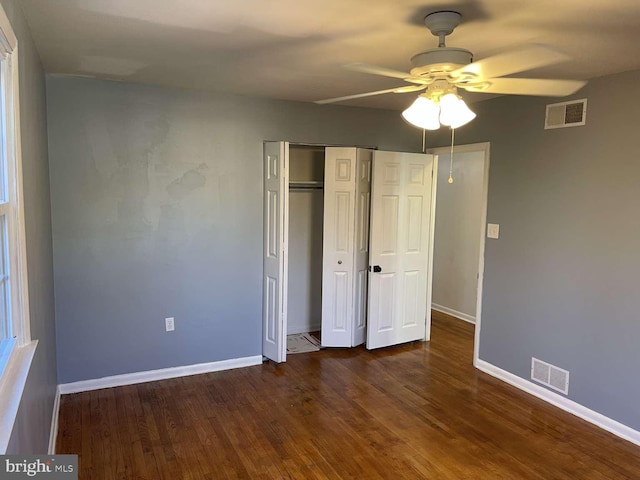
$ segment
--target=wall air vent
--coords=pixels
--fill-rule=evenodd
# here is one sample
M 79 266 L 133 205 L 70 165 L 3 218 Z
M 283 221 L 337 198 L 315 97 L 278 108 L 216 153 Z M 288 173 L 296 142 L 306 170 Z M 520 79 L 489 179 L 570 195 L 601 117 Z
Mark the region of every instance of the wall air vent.
M 568 371 L 552 365 L 532 357 L 531 374 L 532 379 L 544 385 L 560 392 L 566 395 L 568 394 L 569 380 L 569 373 Z
M 546 105 L 545 125 L 544 129 L 551 129 L 568 127 L 585 125 L 586 121 L 586 116 L 587 98 L 578 100 Z

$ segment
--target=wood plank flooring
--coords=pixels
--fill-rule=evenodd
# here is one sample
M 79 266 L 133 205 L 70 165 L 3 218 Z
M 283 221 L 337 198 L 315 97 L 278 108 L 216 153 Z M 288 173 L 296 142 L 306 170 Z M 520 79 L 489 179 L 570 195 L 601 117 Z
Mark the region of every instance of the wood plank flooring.
M 79 453 L 80 479 L 368 479 L 640 479 L 640 448 L 472 368 L 473 326 L 434 311 L 432 340 L 370 352 L 363 348 L 335 349 L 289 356 L 286 365 L 266 363 L 261 366 L 62 396 L 57 453 Z

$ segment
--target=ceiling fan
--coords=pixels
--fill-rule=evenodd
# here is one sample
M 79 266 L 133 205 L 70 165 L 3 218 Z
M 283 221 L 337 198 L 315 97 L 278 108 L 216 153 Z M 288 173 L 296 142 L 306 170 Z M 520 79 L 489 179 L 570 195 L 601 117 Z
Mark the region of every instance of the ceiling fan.
M 318 105 L 389 93 L 405 93 L 426 91 L 417 98 L 444 105 L 443 100 L 454 99 L 462 101 L 457 95 L 457 88 L 472 92 L 485 93 L 548 96 L 567 96 L 579 90 L 587 82 L 576 80 L 534 79 L 524 78 L 505 78 L 505 76 L 569 60 L 567 55 L 542 45 L 532 45 L 473 62 L 473 55 L 469 50 L 445 46 L 445 39 L 460 23 L 463 17 L 456 11 L 437 11 L 426 16 L 424 21 L 431 33 L 439 38 L 438 48 L 419 53 L 411 58 L 412 67 L 409 73 L 361 63 L 345 65 L 348 70 L 401 79 L 412 84 L 383 90 L 339 97 L 316 101 Z M 442 124 L 448 124 L 439 119 Z

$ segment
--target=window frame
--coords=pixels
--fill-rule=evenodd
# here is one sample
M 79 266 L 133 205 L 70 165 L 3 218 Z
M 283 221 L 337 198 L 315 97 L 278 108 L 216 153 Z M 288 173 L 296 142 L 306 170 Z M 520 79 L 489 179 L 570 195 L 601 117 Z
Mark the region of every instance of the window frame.
M 18 42 L 5 11 L 0 4 L 0 74 L 2 78 L 0 89 L 0 141 L 1 154 L 6 158 L 5 187 L 7 202 L 0 206 L 0 212 L 6 217 L 7 257 L 9 264 L 11 337 L 3 346 L 2 357 L 4 357 L 3 370 L 0 374 L 0 454 L 5 453 L 7 448 L 37 343 L 31 339 L 28 290 L 24 204 L 21 147 L 20 120 Z

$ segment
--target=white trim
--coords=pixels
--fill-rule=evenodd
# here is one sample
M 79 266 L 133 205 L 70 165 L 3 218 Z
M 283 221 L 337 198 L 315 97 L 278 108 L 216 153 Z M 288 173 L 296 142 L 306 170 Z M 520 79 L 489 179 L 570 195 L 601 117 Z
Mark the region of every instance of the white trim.
M 640 431 L 635 430 L 621 423 L 554 392 L 493 365 L 479 358 L 475 363 L 476 368 L 515 387 L 539 398 L 555 406 L 595 425 L 617 436 L 640 446 Z
M 258 365 L 262 363 L 263 359 L 262 355 L 253 356 L 206 363 L 138 372 L 111 376 L 63 384 L 59 384 L 59 390 L 62 395 L 67 394 L 141 383 L 205 373 Z
M 15 233 L 16 241 L 14 258 L 12 259 L 16 267 L 15 282 L 13 286 L 18 302 L 17 307 L 19 311 L 12 313 L 18 315 L 20 324 L 18 329 L 13 332 L 17 334 L 18 344 L 23 345 L 31 342 L 29 299 L 28 278 L 26 248 L 26 234 L 24 200 L 23 186 L 21 125 L 20 120 L 18 49 L 16 45 L 10 57 L 12 64 L 12 106 L 14 115 L 13 124 L 13 144 L 15 185 L 14 209 Z
M 459 153 L 478 152 L 480 151 L 485 153 L 483 184 L 481 218 L 479 255 L 476 309 L 475 323 L 473 363 L 476 367 L 479 359 L 482 303 L 485 259 L 486 230 L 489 183 L 490 149 L 490 142 L 479 143 L 456 146 L 454 151 Z M 436 153 L 441 152 L 446 154 L 450 152 L 450 146 L 430 149 L 429 153 Z
M 486 238 L 486 234 L 488 211 L 489 178 L 490 156 L 490 143 L 477 144 L 484 147 L 485 155 L 485 159 L 483 183 L 482 206 L 480 236 L 480 250 L 478 270 L 478 279 L 476 307 L 475 325 L 473 364 L 475 365 L 479 359 L 481 324 L 481 319 L 483 295 L 483 288 L 485 264 Z
M 14 348 L 5 370 L 0 380 L 0 455 L 5 453 L 9 442 L 30 368 L 38 341 L 36 340 L 26 345 Z
M 439 159 L 437 155 L 431 154 L 433 156 L 432 163 L 431 203 L 430 214 L 429 239 L 429 245 L 427 271 L 427 298 L 424 341 L 430 341 L 431 337 L 431 311 L 432 305 L 433 283 L 434 246 L 435 242 L 436 208 L 437 187 Z
M 287 352 L 288 318 L 289 262 L 289 216 L 290 200 L 289 196 L 290 166 L 290 144 L 286 141 L 282 143 L 284 148 L 283 153 L 284 167 L 282 172 L 280 185 L 282 202 L 281 207 L 283 211 L 282 220 L 280 227 L 280 233 L 283 247 L 282 256 L 282 260 L 280 264 L 281 269 L 280 273 L 282 282 L 281 287 L 281 301 L 282 321 L 281 354 L 282 362 L 286 362 Z
M 459 319 L 472 324 L 475 324 L 475 317 L 471 315 L 446 307 L 433 303 L 432 305 L 432 309 L 441 312 Z
M 60 402 L 61 394 L 60 389 L 61 388 L 57 387 L 54 401 L 51 421 L 49 442 L 48 449 L 48 455 L 55 455 L 56 444 L 58 433 L 59 418 Z

